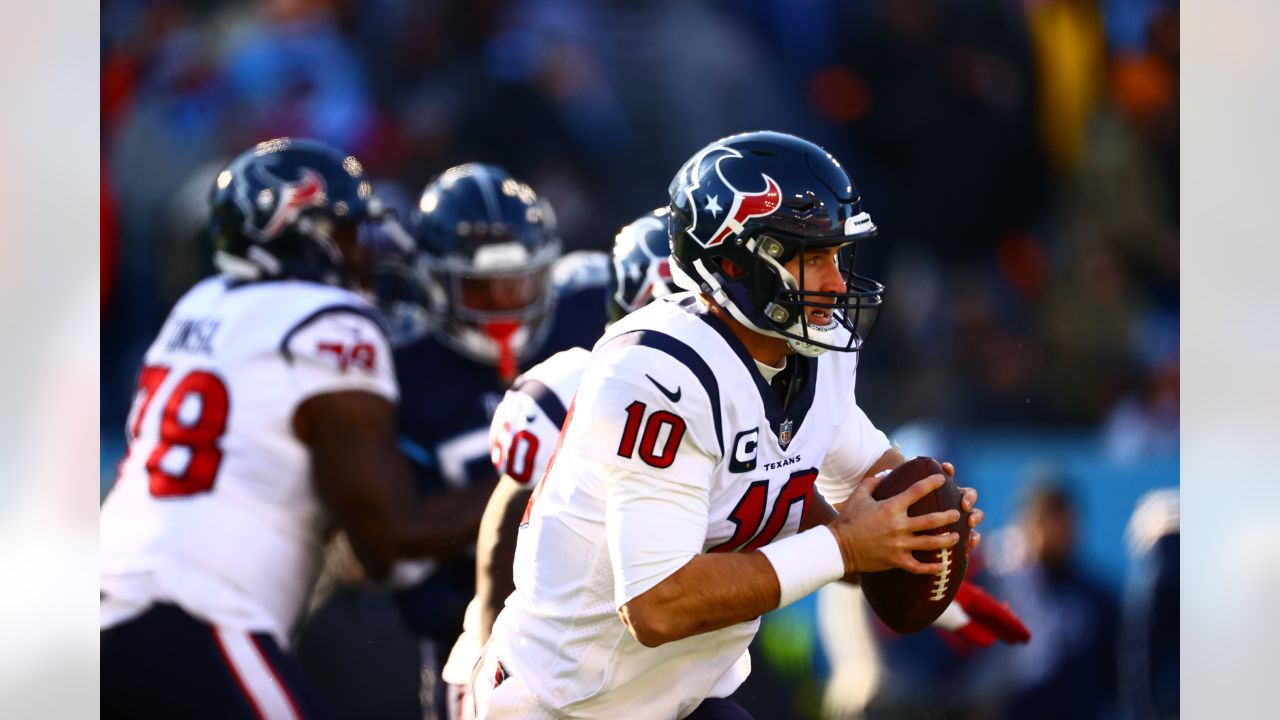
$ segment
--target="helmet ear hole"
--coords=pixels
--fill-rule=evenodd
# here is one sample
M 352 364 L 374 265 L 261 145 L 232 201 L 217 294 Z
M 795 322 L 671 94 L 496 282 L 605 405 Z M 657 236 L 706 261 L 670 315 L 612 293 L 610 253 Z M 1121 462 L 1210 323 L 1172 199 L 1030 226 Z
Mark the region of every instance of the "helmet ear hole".
M 719 257 L 716 259 L 724 275 L 731 280 L 737 280 L 746 277 L 747 271 L 744 267 L 725 257 Z

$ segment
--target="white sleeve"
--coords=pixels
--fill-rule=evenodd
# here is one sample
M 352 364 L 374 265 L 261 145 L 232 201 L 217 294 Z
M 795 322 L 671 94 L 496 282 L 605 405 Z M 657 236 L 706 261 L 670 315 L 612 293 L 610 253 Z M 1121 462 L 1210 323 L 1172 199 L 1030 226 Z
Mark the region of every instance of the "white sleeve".
M 605 522 L 614 581 L 615 606 L 619 607 L 655 586 L 681 568 L 702 550 L 706 538 L 709 501 L 705 479 L 683 483 L 678 477 L 636 471 L 600 464 L 605 490 Z
M 581 383 L 575 403 L 574 424 L 584 428 L 576 443 L 580 456 L 597 464 L 605 493 L 605 523 L 615 584 L 615 602 L 619 607 L 667 578 L 701 551 L 705 542 L 710 486 L 720 452 L 710 400 L 693 372 L 664 352 L 639 346 L 611 351 L 593 360 Z
M 337 311 L 318 316 L 291 332 L 285 346 L 289 372 L 289 381 L 293 384 L 295 397 L 299 403 L 313 396 L 328 393 L 353 390 L 370 392 L 385 397 L 394 402 L 398 400 L 398 391 L 390 346 L 381 328 L 371 319 L 352 311 Z
M 693 371 L 664 352 L 642 346 L 607 351 L 600 357 L 595 357 L 583 376 L 575 401 L 575 423 L 583 427 L 576 446 L 580 455 L 610 465 L 642 472 L 658 472 L 667 477 L 696 478 L 707 486 L 715 462 L 721 454 L 719 438 L 710 397 Z
M 508 390 L 495 411 L 489 434 L 492 461 L 499 475 L 507 475 L 519 483 L 522 489 L 531 490 L 541 481 L 550 458 L 558 442 L 560 429 L 531 396 L 518 390 Z
M 816 485 L 820 494 L 832 505 L 847 500 L 864 475 L 891 447 L 888 437 L 872 423 L 865 413 L 855 402 L 851 402 L 845 419 L 841 426 L 841 434 L 827 454 L 822 463 Z

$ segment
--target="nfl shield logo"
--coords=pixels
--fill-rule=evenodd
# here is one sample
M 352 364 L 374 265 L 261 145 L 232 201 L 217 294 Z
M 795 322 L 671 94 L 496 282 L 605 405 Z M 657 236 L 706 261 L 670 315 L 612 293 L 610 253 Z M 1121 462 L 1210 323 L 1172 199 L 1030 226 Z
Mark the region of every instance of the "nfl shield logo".
M 789 443 L 792 437 L 793 421 L 789 419 L 785 419 L 781 424 L 778 438 L 780 443 L 785 446 Z

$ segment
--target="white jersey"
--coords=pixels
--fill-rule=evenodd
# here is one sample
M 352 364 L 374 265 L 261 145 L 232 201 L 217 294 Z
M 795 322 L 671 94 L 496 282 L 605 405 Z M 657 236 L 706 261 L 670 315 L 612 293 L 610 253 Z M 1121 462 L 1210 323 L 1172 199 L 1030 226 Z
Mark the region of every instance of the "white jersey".
M 223 627 L 273 633 L 283 646 L 316 578 L 322 546 L 333 523 L 312 485 L 310 453 L 293 433 L 293 415 L 303 401 L 319 394 L 349 390 L 368 391 L 395 401 L 398 396 L 389 344 L 371 306 L 356 294 L 340 288 L 299 281 L 266 281 L 235 286 L 222 276 L 199 282 L 178 302 L 145 357 L 136 398 L 128 421 L 129 447 L 116 484 L 102 507 L 100 527 L 103 628 L 130 618 L 155 600 L 175 603 L 194 616 Z
M 566 422 L 561 448 L 536 493 L 518 542 L 514 566 L 516 588 L 496 622 L 489 652 L 549 710 L 584 718 L 629 717 L 678 718 L 690 713 L 704 698 L 729 696 L 745 679 L 750 663 L 739 662 L 760 625 L 758 619 L 647 649 L 633 638 L 618 618 L 618 608 L 665 579 L 699 553 L 749 551 L 796 533 L 816 482 L 825 494 L 840 500 L 891 445 L 854 403 L 856 354 L 828 353 L 818 358 L 789 357 L 798 379 L 786 410 L 739 340 L 691 294 L 683 293 L 655 302 L 621 320 L 597 343 Z
M 590 356 L 589 350 L 575 347 L 552 355 L 517 378 L 496 409 L 490 428 L 491 459 L 499 473 L 511 477 L 529 492 L 541 481 L 559 436 L 560 430 Z M 464 618 L 463 632 L 453 647 L 441 676 L 447 682 L 460 685 L 468 684 L 482 649 L 479 632 L 479 604 L 475 598 L 468 605 Z

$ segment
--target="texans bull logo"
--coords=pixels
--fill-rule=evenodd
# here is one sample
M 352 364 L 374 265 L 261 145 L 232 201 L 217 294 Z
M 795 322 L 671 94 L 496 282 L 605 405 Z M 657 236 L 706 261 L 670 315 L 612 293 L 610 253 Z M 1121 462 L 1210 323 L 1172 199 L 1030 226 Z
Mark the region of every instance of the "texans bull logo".
M 684 193 L 694 219 L 693 225 L 686 230 L 700 245 L 707 248 L 719 245 L 731 235 L 742 232 L 745 222 L 751 218 L 770 215 L 781 206 L 781 190 L 777 182 L 763 172 L 764 189 L 756 192 L 743 192 L 726 179 L 721 165 L 728 160 L 742 158 L 741 153 L 734 149 L 722 146 L 711 146 L 691 159 L 686 170 Z
M 309 207 L 323 205 L 326 201 L 326 189 L 323 177 L 310 168 L 302 168 L 299 179 L 293 182 L 281 182 L 273 212 L 261 232 L 266 238 L 273 238 L 286 226 L 296 220 L 300 212 Z M 279 182 L 279 178 L 264 170 L 262 173 Z
M 631 234 L 624 236 L 620 234 L 613 262 L 618 276 L 622 281 L 615 293 L 614 299 L 629 312 L 640 308 L 652 299 L 671 294 L 672 274 L 668 257 L 665 219 L 646 217 L 630 225 Z

